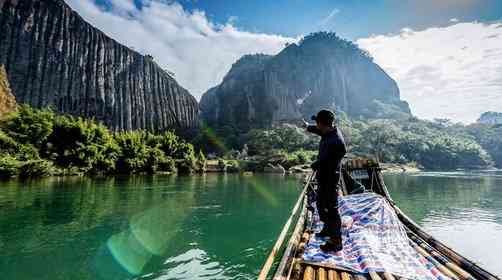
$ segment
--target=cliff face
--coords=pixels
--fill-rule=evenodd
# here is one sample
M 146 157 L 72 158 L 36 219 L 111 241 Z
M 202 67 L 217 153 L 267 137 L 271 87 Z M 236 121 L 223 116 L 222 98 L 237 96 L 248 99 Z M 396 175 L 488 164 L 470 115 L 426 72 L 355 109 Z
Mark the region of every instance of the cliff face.
M 270 105 L 274 102 L 267 93 L 264 81 L 263 69 L 271 57 L 264 55 L 248 55 L 243 57 L 232 66 L 232 68 L 219 86 L 211 89 L 203 95 L 200 102 L 201 110 L 201 117 L 207 122 L 212 125 L 236 124 L 245 129 L 258 126 L 264 126 L 271 122 L 275 108 Z
M 481 115 L 477 122 L 483 124 L 487 124 L 491 125 L 502 124 L 502 113 L 497 112 L 493 112 L 489 111 L 491 112 L 486 112 L 482 114 Z
M 198 123 L 198 104 L 194 97 L 156 64 L 151 57 L 144 56 L 118 43 L 85 21 L 61 0 L 0 0 L 0 63 L 5 65 L 12 91 L 19 103 L 27 103 L 35 107 L 45 107 L 50 106 L 60 112 L 95 118 L 115 130 L 147 129 L 153 131 L 169 128 L 183 129 L 196 127 Z
M 12 94 L 10 88 L 5 69 L 3 65 L 0 65 L 0 119 L 2 118 L 7 114 L 16 110 L 16 106 L 17 106 L 15 98 Z
M 308 118 L 322 108 L 344 111 L 353 117 L 378 118 L 403 118 L 411 116 L 408 104 L 400 99 L 400 94 L 396 82 L 391 78 L 362 51 L 352 44 L 337 37 L 332 33 L 318 33 L 308 36 L 298 44 L 291 44 L 275 56 L 246 56 L 236 62 L 221 84 L 204 94 L 200 104 L 203 118 L 210 124 L 223 124 L 235 122 L 240 126 L 260 126 L 278 121 L 296 120 L 303 117 Z

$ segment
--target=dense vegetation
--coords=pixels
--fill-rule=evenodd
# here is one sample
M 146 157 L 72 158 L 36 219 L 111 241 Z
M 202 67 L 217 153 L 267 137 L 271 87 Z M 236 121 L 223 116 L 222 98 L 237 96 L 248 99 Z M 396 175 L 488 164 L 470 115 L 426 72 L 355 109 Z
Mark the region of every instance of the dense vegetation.
M 0 122 L 0 177 L 31 177 L 53 175 L 154 173 L 158 172 L 181 173 L 204 172 L 206 164 L 205 153 L 213 157 L 227 160 L 221 163 L 227 171 L 258 170 L 269 163 L 280 164 L 287 169 L 297 165 L 309 164 L 315 157 L 319 138 L 292 124 L 284 124 L 264 129 L 253 129 L 244 133 L 228 126 L 215 129 L 203 127 L 191 144 L 169 131 L 159 134 L 153 134 L 145 131 L 113 132 L 97 122 L 67 115 L 58 115 L 47 109 L 39 110 L 23 105 Z M 369 120 L 351 120 L 340 112 L 337 122 L 343 132 L 351 154 L 357 156 L 370 156 L 381 162 L 409 164 L 413 163 L 427 169 L 445 170 L 461 168 L 485 168 L 491 166 L 502 167 L 502 125 L 475 124 L 467 126 L 452 123 L 447 120 L 426 121 L 413 118 L 406 120 L 377 119 Z
M 460 124 L 454 124 L 446 120 L 425 121 L 413 117 L 405 120 L 379 119 L 350 120 L 342 111 L 338 117 L 338 126 L 342 130 L 349 148 L 350 154 L 358 156 L 368 156 L 376 159 L 381 162 L 408 164 L 413 163 L 426 169 L 439 170 L 450 170 L 460 168 L 484 168 L 492 166 L 502 167 L 502 126 L 475 124 L 467 126 Z M 232 132 L 231 126 L 212 130 L 212 139 L 200 138 L 197 145 L 209 153 L 214 152 L 218 154 L 231 154 L 247 145 L 247 153 L 251 156 L 267 156 L 273 154 L 308 154 L 307 158 L 314 154 L 319 140 L 316 136 L 310 135 L 294 125 L 282 125 L 271 128 L 265 129 L 254 129 L 242 134 Z
M 0 177 L 6 177 L 15 176 L 28 177 L 52 175 L 77 174 L 120 174 L 166 172 L 176 172 L 187 173 L 204 170 L 205 158 L 202 153 L 196 155 L 193 145 L 185 141 L 170 131 L 157 135 L 142 130 L 126 132 L 112 132 L 104 126 L 94 121 L 66 115 L 57 115 L 47 109 L 41 110 L 33 109 L 26 105 L 21 105 L 19 109 L 2 120 L 0 127 Z

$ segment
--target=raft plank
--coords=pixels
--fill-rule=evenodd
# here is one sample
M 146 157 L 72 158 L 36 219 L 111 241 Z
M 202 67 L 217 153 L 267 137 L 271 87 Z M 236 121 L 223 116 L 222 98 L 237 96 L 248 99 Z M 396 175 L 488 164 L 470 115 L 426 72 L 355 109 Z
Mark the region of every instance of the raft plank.
M 371 279 L 374 280 L 382 280 L 380 276 L 375 272 L 374 271 L 370 271 L 369 274 Z
M 474 280 L 475 278 L 470 274 L 461 268 L 456 264 L 454 263 L 449 259 L 438 252 L 432 247 L 424 241 L 421 240 L 414 236 L 410 238 L 415 242 L 424 250 L 450 270 L 454 272 L 458 277 L 456 278 L 459 278 L 463 280 Z
M 421 247 L 416 244 L 415 242 L 411 242 L 413 248 L 429 261 L 440 271 L 444 274 L 444 275 L 456 280 L 460 280 L 459 279 L 456 274 L 455 274 L 437 260 L 428 253 Z
M 315 280 L 315 271 L 311 266 L 307 266 L 305 269 L 303 276 L 303 280 Z
M 320 267 L 317 272 L 316 276 L 316 280 L 327 280 L 327 274 L 325 269 L 321 267 Z
M 340 278 L 338 274 L 335 270 L 330 269 L 328 272 L 328 280 L 340 280 Z
M 350 280 L 350 276 L 349 273 L 345 272 L 341 272 L 340 274 L 341 276 L 341 280 Z
M 390 273 L 388 272 L 384 272 L 383 274 L 385 279 L 388 280 L 396 280 L 394 276 Z

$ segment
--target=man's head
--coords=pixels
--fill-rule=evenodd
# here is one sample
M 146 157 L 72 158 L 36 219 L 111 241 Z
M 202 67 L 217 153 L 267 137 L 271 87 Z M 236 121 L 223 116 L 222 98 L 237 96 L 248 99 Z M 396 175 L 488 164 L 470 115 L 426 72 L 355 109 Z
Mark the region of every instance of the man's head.
M 317 128 L 323 132 L 330 131 L 333 127 L 335 118 L 334 113 L 328 110 L 322 110 L 318 112 L 316 116 L 312 116 L 312 120 L 316 121 L 317 127 Z

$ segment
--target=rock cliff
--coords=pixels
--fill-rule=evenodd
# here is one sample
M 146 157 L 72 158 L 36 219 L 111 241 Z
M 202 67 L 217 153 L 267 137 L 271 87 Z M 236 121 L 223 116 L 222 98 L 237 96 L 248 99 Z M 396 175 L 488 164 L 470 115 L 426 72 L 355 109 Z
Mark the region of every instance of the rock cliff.
M 333 33 L 320 32 L 309 35 L 297 44 L 288 45 L 276 56 L 256 55 L 247 55 L 237 61 L 219 86 L 211 89 L 203 95 L 200 104 L 203 119 L 211 125 L 234 124 L 245 128 L 269 125 L 275 122 L 296 120 L 303 117 L 307 118 L 322 108 L 345 111 L 349 116 L 360 118 L 408 118 L 411 114 L 408 104 L 400 99 L 400 93 L 396 82 L 374 63 L 369 55 L 350 42 L 339 38 Z
M 477 121 L 479 123 L 493 125 L 498 124 L 502 124 L 502 113 L 498 112 L 490 112 L 492 111 L 483 113 Z
M 5 69 L 3 65 L 0 65 L 0 119 L 1 119 L 7 114 L 16 110 L 16 106 L 17 106 L 15 98 L 12 94 L 10 88 Z
M 59 112 L 95 118 L 115 130 L 147 129 L 153 131 L 175 128 L 181 129 L 194 128 L 198 123 L 198 102 L 168 74 L 155 63 L 152 57 L 142 55 L 120 44 L 86 22 L 62 0 L 0 0 L 0 64 L 5 65 L 12 91 L 19 103 L 27 103 L 35 107 L 52 107 Z

